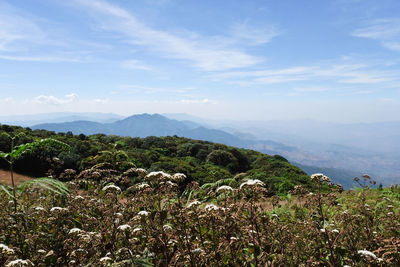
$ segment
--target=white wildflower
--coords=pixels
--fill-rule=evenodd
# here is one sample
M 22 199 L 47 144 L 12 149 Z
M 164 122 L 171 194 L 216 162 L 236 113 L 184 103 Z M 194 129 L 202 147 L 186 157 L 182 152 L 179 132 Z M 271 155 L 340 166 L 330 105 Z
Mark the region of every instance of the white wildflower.
M 50 212 L 53 212 L 51 213 L 55 212 L 59 212 L 68 211 L 68 209 L 66 208 L 56 207 L 54 207 L 50 209 Z
M 148 216 L 150 213 L 147 211 L 143 210 L 139 212 L 138 215 L 143 216 Z
M 187 206 L 188 210 L 189 209 L 193 206 L 197 206 L 201 204 L 201 202 L 197 200 L 190 202 Z
M 163 225 L 163 230 L 166 231 L 171 231 L 172 229 L 173 228 L 169 225 Z
M 179 186 L 177 184 L 170 181 L 165 181 L 167 182 L 161 182 L 160 185 L 161 185 L 165 184 L 169 186 L 175 187 Z
M 178 183 L 183 181 L 187 178 L 185 174 L 181 173 L 176 173 L 172 176 L 172 180 Z
M 145 189 L 150 187 L 150 185 L 146 183 L 143 183 L 139 184 L 135 187 L 138 187 L 136 188 L 140 190 Z
M 241 189 L 246 186 L 265 186 L 265 184 L 261 181 L 257 179 L 250 179 L 240 185 L 240 189 Z
M 132 227 L 126 224 L 123 225 L 121 225 L 116 229 L 122 231 L 126 231 L 130 229 Z
M 211 211 L 215 210 L 215 211 L 219 209 L 219 207 L 214 204 L 208 204 L 203 208 L 207 211 Z
M 15 253 L 15 251 L 7 246 L 8 245 L 2 244 L 0 242 L 0 250 L 1 252 L 6 254 L 11 255 Z
M 91 239 L 90 235 L 86 234 L 80 234 L 79 236 L 80 240 L 81 240 L 86 243 L 88 243 L 92 240 Z
M 325 233 L 326 232 L 325 228 L 323 228 L 319 230 L 321 231 L 319 232 Z
M 171 180 L 172 178 L 173 177 L 169 174 L 162 171 L 158 171 L 160 172 L 152 172 L 146 175 L 145 178 L 147 180 L 153 181 L 160 180 Z
M 118 193 L 121 193 L 122 191 L 119 187 L 112 184 L 108 185 L 104 187 L 103 188 L 102 190 L 106 192 L 108 191 L 112 192 L 114 191 Z
M 312 180 L 319 179 L 323 177 L 324 175 L 321 173 L 317 173 L 313 174 L 310 176 Z
M 254 234 L 256 234 L 258 232 L 254 230 L 249 230 L 249 233 Z
M 220 192 L 233 191 L 233 188 L 229 186 L 225 185 L 221 186 L 216 189 L 217 194 L 218 193 Z
M 10 262 L 5 266 L 8 267 L 12 267 L 16 266 L 14 267 L 29 266 L 34 266 L 32 262 L 30 260 L 26 260 L 18 259 L 16 260 L 14 260 Z
M 203 253 L 203 250 L 201 248 L 197 248 L 190 251 L 194 254 L 199 254 Z
M 365 250 L 358 250 L 358 254 L 365 256 L 368 256 L 374 259 L 375 259 L 377 258 L 375 254 L 369 251 Z
M 98 261 L 103 262 L 107 262 L 112 261 L 112 258 L 106 256 L 99 259 L 101 260 Z
M 78 228 L 73 228 L 69 230 L 69 234 L 72 234 L 84 232 L 80 229 Z
M 168 242 L 168 245 L 173 245 L 178 243 L 178 241 L 174 239 L 170 239 Z
M 332 232 L 333 233 L 339 234 L 339 230 L 335 229 L 333 229 Z

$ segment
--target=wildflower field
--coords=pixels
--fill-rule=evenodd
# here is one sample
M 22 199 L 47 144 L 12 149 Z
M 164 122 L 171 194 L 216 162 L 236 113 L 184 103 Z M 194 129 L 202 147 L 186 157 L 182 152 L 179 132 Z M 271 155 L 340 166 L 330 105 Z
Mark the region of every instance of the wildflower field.
M 140 151 L 134 152 L 135 160 L 122 150 L 94 151 L 74 161 L 80 163 L 78 168 L 65 168 L 71 155 L 72 141 L 65 136 L 49 136 L 57 139 L 37 139 L 37 135 L 50 133 L 24 131 L 22 136 L 11 132 L 12 146 L 3 148 L 1 156 L 10 166 L 10 172 L 23 161 L 49 167 L 48 173 L 53 178 L 37 178 L 17 185 L 10 175 L 10 184 L 0 184 L 0 266 L 372 266 L 400 266 L 400 187 L 394 185 L 389 188 L 371 188 L 375 183 L 367 174 L 355 179 L 358 187 L 352 190 L 345 190 L 322 174 L 307 176 L 282 158 L 206 143 L 210 148 L 205 162 L 178 151 L 206 144 L 176 138 L 152 140 L 174 152 L 179 161 L 172 163 L 170 152 L 151 145 L 149 150 L 166 155 L 153 160 L 149 169 L 138 167 L 146 160 L 139 161 Z M 114 143 L 98 142 L 106 136 L 70 137 L 80 145 L 90 149 L 93 145 L 116 149 L 133 140 L 113 137 Z M 229 151 L 229 158 L 247 160 L 246 166 L 237 160 L 233 166 L 224 161 Z M 166 171 L 179 168 L 179 164 L 186 166 L 187 173 Z M 208 168 L 214 170 L 204 175 L 199 172 Z M 148 142 L 145 138 L 134 142 Z M 24 140 L 14 146 L 19 138 Z M 68 145 L 58 140 L 70 141 Z M 142 147 L 141 153 L 148 153 Z
M 108 182 L 101 176 L 108 171 L 94 167 L 85 171 L 85 177 L 67 182 L 69 193 L 59 194 L 40 187 L 32 187 L 19 195 L 17 211 L 14 211 L 13 201 L 2 191 L 0 201 L 0 265 L 13 266 L 259 266 L 399 266 L 400 262 L 400 217 L 399 213 L 400 197 L 400 188 L 370 189 L 366 186 L 356 190 L 341 192 L 340 188 L 331 184 L 329 192 L 316 191 L 312 194 L 299 186 L 286 197 L 266 197 L 265 184 L 256 180 L 246 180 L 241 183 L 231 181 L 230 185 L 215 184 L 201 188 L 195 181 L 182 187 L 186 178 L 184 174 L 167 174 L 163 172 L 147 172 L 142 169 L 130 169 L 122 176 L 141 179 L 140 182 L 124 190 Z M 318 188 L 329 181 L 325 176 L 316 174 L 313 179 Z

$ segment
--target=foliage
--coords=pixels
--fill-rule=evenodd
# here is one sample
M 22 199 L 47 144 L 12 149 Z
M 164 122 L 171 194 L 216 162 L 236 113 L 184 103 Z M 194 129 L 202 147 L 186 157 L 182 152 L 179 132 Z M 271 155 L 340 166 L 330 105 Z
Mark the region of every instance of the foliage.
M 308 176 L 300 169 L 290 164 L 287 160 L 280 156 L 270 156 L 255 151 L 235 148 L 220 144 L 177 137 L 178 136 L 136 138 L 99 134 L 87 136 L 83 135 L 74 135 L 70 133 L 56 133 L 43 130 L 33 130 L 14 126 L 0 125 L 0 150 L 7 152 L 10 148 L 1 136 L 8 134 L 12 135 L 23 134 L 25 140 L 18 140 L 18 145 L 23 145 L 27 142 L 38 142 L 33 140 L 50 138 L 68 144 L 72 150 L 66 151 L 60 147 L 54 146 L 34 150 L 29 154 L 24 154 L 15 161 L 15 169 L 31 175 L 42 176 L 49 173 L 55 177 L 59 177 L 65 169 L 72 169 L 79 173 L 85 169 L 89 169 L 97 164 L 106 162 L 111 164 L 110 168 L 121 173 L 133 167 L 145 168 L 151 171 L 161 170 L 168 172 L 181 172 L 187 174 L 188 182 L 195 181 L 201 184 L 217 182 L 217 180 L 231 178 L 240 173 L 245 173 L 244 177 L 261 180 L 267 184 L 269 194 L 283 194 L 300 184 L 310 189 L 314 188 Z
M 217 181 L 200 187 L 196 182 L 187 182 L 181 174 L 172 175 L 162 172 L 147 173 L 144 169 L 134 168 L 125 172 L 119 179 L 126 177 L 137 179 L 137 185 L 124 189 L 104 179 L 117 172 L 107 169 L 111 164 L 98 164 L 69 182 L 70 193 L 66 199 L 50 191 L 37 188 L 26 193 L 21 200 L 21 210 L 15 213 L 4 192 L 0 192 L 0 265 L 5 266 L 18 259 L 23 260 L 35 266 L 345 266 L 400 266 L 400 212 L 400 188 L 395 186 L 390 188 L 372 189 L 366 184 L 354 190 L 342 192 L 340 186 L 329 183 L 329 179 L 322 175 L 313 176 L 312 182 L 318 190 L 312 194 L 304 187 L 298 186 L 285 198 L 276 196 L 268 197 L 265 186 L 261 181 L 251 180 L 240 183 L 241 176 Z M 325 193 L 324 187 L 330 188 Z

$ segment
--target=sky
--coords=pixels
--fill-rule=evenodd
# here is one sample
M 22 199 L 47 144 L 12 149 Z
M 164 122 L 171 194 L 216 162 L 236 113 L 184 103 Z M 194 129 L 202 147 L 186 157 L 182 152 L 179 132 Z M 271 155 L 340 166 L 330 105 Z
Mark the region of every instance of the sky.
M 140 113 L 186 113 L 212 119 L 273 120 L 311 119 L 335 122 L 374 122 L 400 121 L 400 0 L 306 0 L 300 1 L 284 0 L 242 1 L 204 0 L 200 1 L 166 0 L 75 0 L 63 1 L 41 0 L 0 0 L 0 112 L 1 116 L 54 112 L 110 112 L 128 116 Z

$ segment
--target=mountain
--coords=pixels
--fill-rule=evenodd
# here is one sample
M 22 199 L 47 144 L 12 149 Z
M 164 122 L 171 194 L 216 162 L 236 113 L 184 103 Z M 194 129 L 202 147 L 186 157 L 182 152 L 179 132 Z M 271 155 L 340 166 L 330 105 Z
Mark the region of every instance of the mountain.
M 58 132 L 71 132 L 75 134 L 83 134 L 87 135 L 99 133 L 123 136 L 139 137 L 156 136 L 171 136 L 175 135 L 194 139 L 222 143 L 229 145 L 236 146 L 244 148 L 248 148 L 252 146 L 260 146 L 277 149 L 285 149 L 290 150 L 294 148 L 275 142 L 267 140 L 259 141 L 260 140 L 243 139 L 239 137 L 221 130 L 212 129 L 206 128 L 194 122 L 186 121 L 181 121 L 170 119 L 158 114 L 142 114 L 131 116 L 121 120 L 116 121 L 112 123 L 101 123 L 90 121 L 79 121 L 59 123 L 48 123 L 35 125 L 30 128 L 35 129 L 43 129 Z
M 331 178 L 336 183 L 338 183 L 342 185 L 345 189 L 350 188 L 354 186 L 360 186 L 353 180 L 355 177 L 359 177 L 363 174 L 355 171 L 335 168 L 320 167 L 314 166 L 309 166 L 297 163 L 291 163 L 300 168 L 304 171 L 309 175 L 311 175 L 315 173 L 322 173 Z
M 258 140 L 251 135 L 244 132 L 238 132 L 233 128 L 225 127 L 226 131 L 215 129 L 209 129 L 196 122 L 174 120 L 158 114 L 141 114 L 132 116 L 110 123 L 99 123 L 91 121 L 80 121 L 61 123 L 49 123 L 32 126 L 33 129 L 44 129 L 57 132 L 66 132 L 70 131 L 75 134 L 82 133 L 86 135 L 99 133 L 123 136 L 139 137 L 156 136 L 173 136 L 175 135 L 192 139 L 210 141 L 243 148 L 253 149 L 271 155 L 278 154 L 287 158 L 291 161 L 300 159 L 299 164 L 309 170 L 327 170 L 331 175 L 330 177 L 336 182 L 340 182 L 347 188 L 353 185 L 345 181 L 350 177 L 347 171 L 342 169 L 338 166 L 333 167 L 324 165 L 324 161 L 317 161 L 321 166 L 314 164 L 314 155 L 303 151 L 295 147 L 269 140 Z M 313 171 L 313 173 L 322 171 Z
M 112 113 L 88 112 L 79 113 L 77 112 L 59 112 L 55 113 L 46 113 L 36 114 L 22 115 L 4 116 L 0 116 L 0 123 L 4 124 L 13 125 L 18 125 L 28 127 L 39 124 L 48 123 L 59 123 L 77 121 L 89 121 L 105 123 L 110 123 L 119 120 L 123 119 L 124 117 L 120 115 Z

